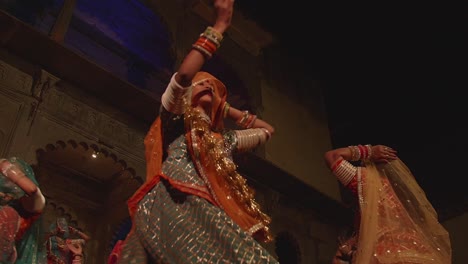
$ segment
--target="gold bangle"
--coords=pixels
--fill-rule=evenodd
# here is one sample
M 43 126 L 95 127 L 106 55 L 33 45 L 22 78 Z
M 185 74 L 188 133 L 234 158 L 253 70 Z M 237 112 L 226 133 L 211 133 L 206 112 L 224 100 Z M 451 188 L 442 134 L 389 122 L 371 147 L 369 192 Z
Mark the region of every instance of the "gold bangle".
M 228 115 L 230 107 L 230 104 L 227 102 L 225 102 L 223 109 L 223 118 L 226 118 Z
M 209 35 L 213 37 L 217 42 L 221 43 L 221 42 L 223 39 L 223 35 L 213 28 L 214 27 L 208 26 L 204 32 L 203 34 Z

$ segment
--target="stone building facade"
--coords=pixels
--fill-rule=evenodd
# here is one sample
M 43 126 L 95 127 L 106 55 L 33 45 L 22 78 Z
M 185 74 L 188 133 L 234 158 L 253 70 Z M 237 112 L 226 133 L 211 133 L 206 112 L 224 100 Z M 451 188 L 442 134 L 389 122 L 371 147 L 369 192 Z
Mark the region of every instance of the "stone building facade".
M 86 246 L 86 263 L 105 263 L 111 247 L 128 228 L 129 223 L 126 201 L 145 179 L 145 168 L 143 139 L 159 108 L 159 99 L 171 74 L 201 30 L 209 24 L 212 12 L 205 1 L 149 1 L 147 7 L 159 20 L 165 31 L 155 56 L 169 57 L 156 66 L 143 61 L 112 34 L 112 30 L 96 24 L 90 28 L 90 19 L 82 9 L 75 12 L 62 43 L 49 33 L 60 21 L 58 14 L 66 11 L 61 7 L 27 24 L 5 11 L 0 13 L 0 96 L 2 103 L 0 107 L 0 153 L 2 157 L 13 156 L 22 157 L 32 164 L 47 200 L 44 216 L 45 227 L 58 217 L 66 217 L 71 224 L 89 234 L 92 239 Z M 271 228 L 276 240 L 264 246 L 283 263 L 329 263 L 335 251 L 337 238 L 351 221 L 352 213 L 341 201 L 339 185 L 322 162 L 322 154 L 331 147 L 327 124 L 322 105 L 319 84 L 310 79 L 305 85 L 291 80 L 281 65 L 273 63 L 265 66 L 266 61 L 275 61 L 274 50 L 267 55 L 265 51 L 273 41 L 273 37 L 240 14 L 236 14 L 222 47 L 208 69 L 220 69 L 220 79 L 232 85 L 229 99 L 233 106 L 249 110 L 273 124 L 277 130 L 275 136 L 266 146 L 251 153 L 236 157 L 241 171 L 257 191 L 257 199 L 274 221 Z M 285 86 L 310 85 L 310 94 L 295 96 Z M 135 78 L 135 72 L 142 73 L 143 78 Z

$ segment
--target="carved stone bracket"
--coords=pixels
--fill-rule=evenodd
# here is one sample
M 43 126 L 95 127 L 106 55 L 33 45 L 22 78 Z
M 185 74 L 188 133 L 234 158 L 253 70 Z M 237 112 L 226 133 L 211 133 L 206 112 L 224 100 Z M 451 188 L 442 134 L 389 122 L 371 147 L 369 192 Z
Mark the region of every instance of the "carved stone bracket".
M 29 135 L 39 108 L 48 90 L 55 86 L 55 85 L 60 79 L 53 75 L 42 69 L 37 70 L 37 75 L 34 81 L 32 88 L 32 96 L 37 100 L 31 104 L 31 110 L 27 120 L 30 122 L 27 134 Z
M 33 85 L 32 93 L 33 97 L 40 101 L 42 101 L 44 97 L 49 89 L 54 87 L 59 80 L 60 82 L 60 78 L 57 77 L 42 69 L 38 69 L 35 78 Z

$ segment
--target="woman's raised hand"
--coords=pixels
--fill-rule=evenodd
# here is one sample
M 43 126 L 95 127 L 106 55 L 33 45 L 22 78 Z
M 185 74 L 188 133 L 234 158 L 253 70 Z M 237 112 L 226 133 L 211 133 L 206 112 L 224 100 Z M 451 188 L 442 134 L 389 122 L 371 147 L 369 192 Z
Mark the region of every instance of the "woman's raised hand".
M 383 145 L 375 145 L 373 146 L 372 147 L 372 154 L 370 158 L 373 162 L 380 163 L 387 163 L 398 158 L 396 154 L 398 152 L 390 147 Z
M 233 10 L 234 0 L 215 0 L 214 2 L 214 6 L 216 10 L 216 15 L 217 15 L 215 23 L 213 27 L 220 33 L 222 34 L 229 27 L 231 23 L 233 12 Z

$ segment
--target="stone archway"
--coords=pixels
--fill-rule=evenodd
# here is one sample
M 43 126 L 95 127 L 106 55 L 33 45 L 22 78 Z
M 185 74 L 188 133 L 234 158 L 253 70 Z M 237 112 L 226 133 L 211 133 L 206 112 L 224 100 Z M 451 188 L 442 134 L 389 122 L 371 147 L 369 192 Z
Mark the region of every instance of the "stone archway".
M 33 165 L 40 187 L 46 198 L 48 206 L 43 219 L 53 219 L 61 215 L 71 221 L 71 225 L 79 228 L 91 237 L 86 247 L 88 263 L 105 263 L 107 259 L 108 246 L 113 236 L 112 232 L 128 215 L 126 200 L 133 194 L 143 181 L 141 177 L 137 176 L 135 169 L 127 166 L 127 162 L 116 155 L 110 150 L 97 144 L 70 140 L 66 141 L 58 141 L 53 144 L 48 144 L 43 148 L 37 149 L 37 164 Z
M 70 226 L 77 228 L 77 229 L 86 233 L 86 228 L 83 223 L 81 223 L 77 216 L 76 212 L 73 211 L 73 209 L 69 208 L 65 205 L 59 204 L 52 200 L 47 200 L 45 208 L 43 212 L 42 222 L 43 226 L 46 230 L 57 218 L 65 218 Z
M 45 208 L 41 216 L 40 221 L 43 237 L 44 244 L 41 244 L 45 247 L 49 232 L 53 230 L 51 228 L 53 223 L 55 223 L 58 218 L 66 218 L 68 225 L 77 229 L 86 234 L 88 234 L 88 231 L 84 223 L 78 217 L 77 213 L 71 208 L 65 205 L 56 203 L 54 200 L 47 199 Z M 86 258 L 89 254 L 88 247 L 85 246 L 84 254 Z

